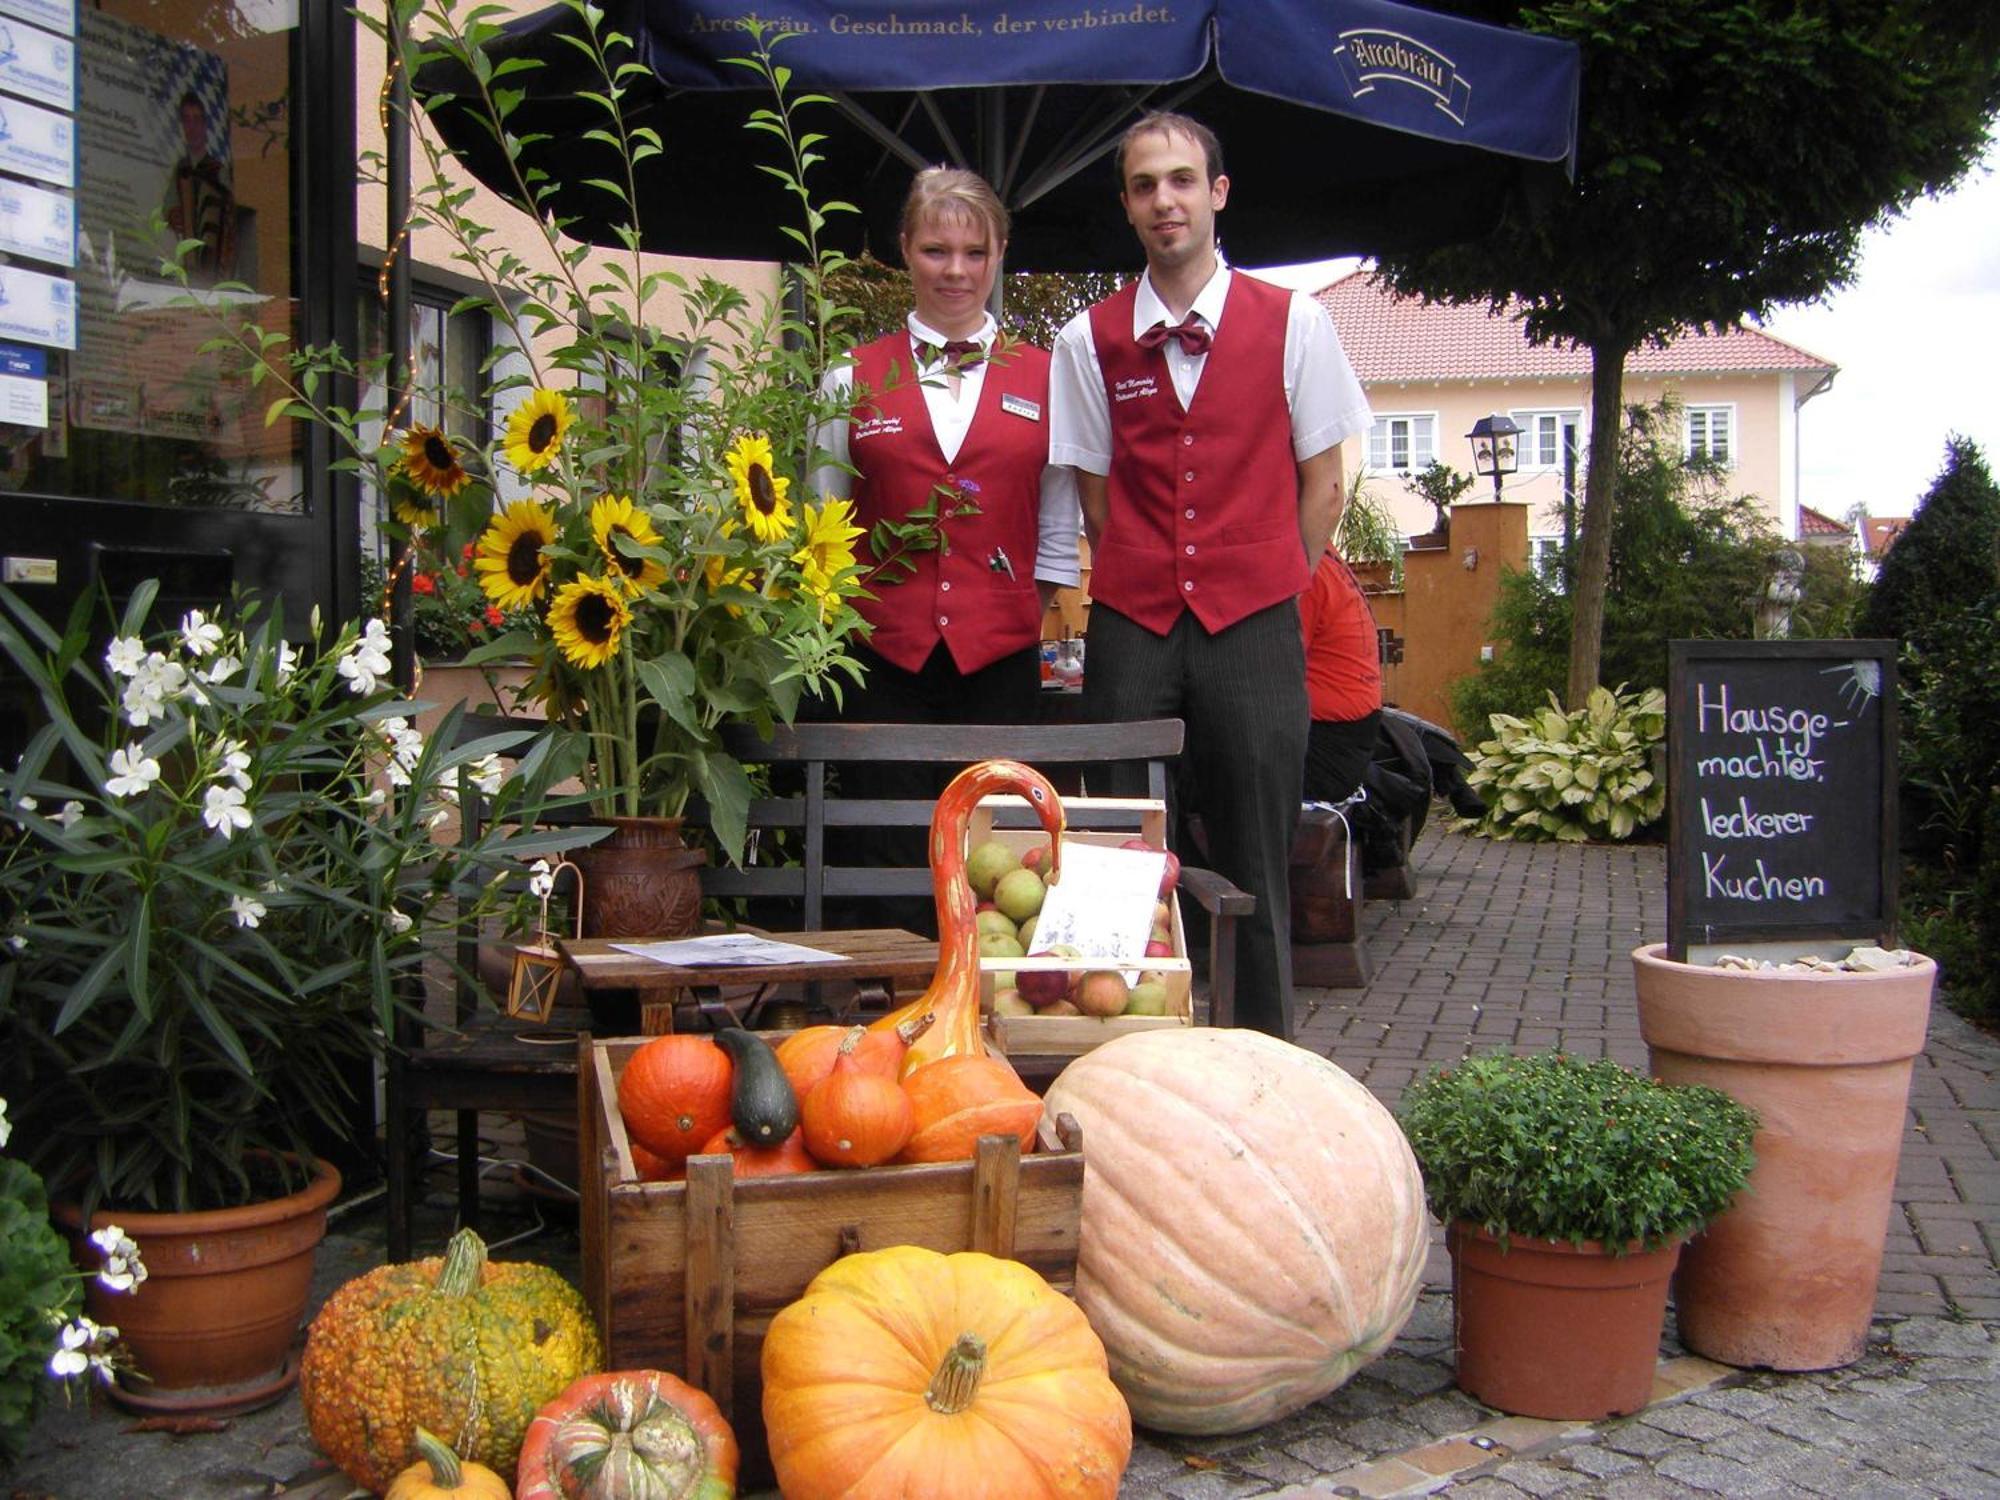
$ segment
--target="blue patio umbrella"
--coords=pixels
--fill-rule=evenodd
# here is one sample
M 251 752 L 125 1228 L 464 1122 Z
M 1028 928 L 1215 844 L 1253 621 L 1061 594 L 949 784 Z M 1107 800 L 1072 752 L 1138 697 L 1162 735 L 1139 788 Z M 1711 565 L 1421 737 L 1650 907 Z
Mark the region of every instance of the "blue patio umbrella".
M 834 242 L 894 257 L 896 206 L 918 166 L 951 161 L 983 172 L 1015 214 L 1010 270 L 1104 270 L 1134 263 L 1138 251 L 1118 204 L 1111 154 L 1124 127 L 1147 109 L 1181 109 L 1220 134 L 1234 191 L 1220 223 L 1229 258 L 1254 265 L 1435 245 L 1476 234 L 1511 195 L 1563 190 L 1574 162 L 1580 57 L 1571 44 L 1384 0 L 1016 0 L 1000 5 L 907 0 L 785 0 L 770 13 L 745 11 L 741 0 L 606 0 L 604 30 L 629 36 L 647 75 L 632 75 L 628 117 L 659 132 L 665 149 L 640 170 L 641 229 L 647 249 L 697 256 L 776 260 L 796 252 L 780 228 L 797 222 L 796 205 L 756 162 L 770 160 L 768 138 L 742 128 L 765 84 L 732 61 L 751 51 L 741 18 L 752 12 L 799 33 L 775 50 L 799 88 L 831 96 L 800 123 L 827 136 L 813 194 L 862 206 L 861 218 L 834 221 Z M 504 79 L 527 94 L 511 129 L 548 138 L 527 148 L 526 162 L 566 185 L 550 205 L 584 239 L 609 242 L 623 205 L 586 182 L 609 165 L 583 134 L 604 117 L 577 92 L 599 87 L 588 60 L 570 42 L 581 22 L 560 5 L 516 21 L 487 52 L 541 63 Z M 435 63 L 420 72 L 415 87 L 450 146 L 483 181 L 507 191 L 513 175 L 491 135 L 465 109 L 463 72 Z

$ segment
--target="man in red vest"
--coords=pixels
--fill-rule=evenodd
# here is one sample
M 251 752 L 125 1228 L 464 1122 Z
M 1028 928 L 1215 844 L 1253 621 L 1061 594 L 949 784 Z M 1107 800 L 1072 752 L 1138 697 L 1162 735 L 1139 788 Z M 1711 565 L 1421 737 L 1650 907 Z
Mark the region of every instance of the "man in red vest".
M 1289 1040 L 1293 1026 L 1287 858 L 1301 800 L 1309 718 L 1297 598 L 1341 505 L 1340 440 L 1368 429 L 1371 412 L 1326 313 L 1312 298 L 1254 280 L 1220 263 L 1214 221 L 1230 189 L 1213 132 L 1183 115 L 1151 115 L 1133 125 L 1119 145 L 1120 200 L 1147 256 L 1146 276 L 1071 320 L 1053 349 L 1051 459 L 1075 467 L 1093 562 L 1084 709 L 1099 722 L 1178 715 L 1187 723 L 1187 749 L 1214 867 L 1256 898 L 1257 909 L 1238 940 L 1236 990 L 1239 1022 Z

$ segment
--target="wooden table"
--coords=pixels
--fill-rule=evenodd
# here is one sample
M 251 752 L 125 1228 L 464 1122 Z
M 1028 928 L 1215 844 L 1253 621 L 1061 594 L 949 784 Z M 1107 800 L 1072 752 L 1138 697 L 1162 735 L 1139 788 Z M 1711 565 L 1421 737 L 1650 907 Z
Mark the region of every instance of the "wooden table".
M 846 929 L 766 934 L 779 941 L 840 955 L 825 961 L 766 964 L 670 964 L 628 953 L 606 939 L 557 939 L 558 948 L 586 991 L 633 990 L 639 993 L 643 1034 L 671 1033 L 676 993 L 687 992 L 713 1024 L 742 1025 L 776 985 L 846 981 L 880 987 L 893 999 L 897 986 L 930 981 L 937 969 L 938 943 L 901 929 Z M 725 1001 L 724 987 L 749 987 L 751 994 Z

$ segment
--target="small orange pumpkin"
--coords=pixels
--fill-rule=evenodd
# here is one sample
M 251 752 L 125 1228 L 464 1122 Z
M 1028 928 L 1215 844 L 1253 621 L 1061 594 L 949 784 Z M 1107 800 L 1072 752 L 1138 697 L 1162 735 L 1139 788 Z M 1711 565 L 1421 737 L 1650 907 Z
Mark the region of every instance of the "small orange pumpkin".
M 702 1154 L 730 1154 L 733 1158 L 733 1173 L 738 1178 L 794 1174 L 818 1170 L 819 1164 L 806 1149 L 802 1129 L 796 1129 L 784 1141 L 773 1147 L 757 1147 L 744 1142 L 735 1127 L 731 1126 L 710 1139 L 702 1148 Z
M 868 1167 L 888 1161 L 905 1145 L 913 1127 L 912 1101 L 897 1080 L 868 1071 L 856 1058 L 855 1051 L 867 1028 L 852 1027 L 837 1054 L 832 1073 L 813 1088 L 801 1105 L 802 1129 L 807 1149 L 821 1162 L 829 1166 Z
M 894 1500 L 919 1495 L 966 1500 L 1112 1500 L 1131 1453 L 1129 1409 L 1109 1378 L 1103 1346 L 1078 1308 L 1027 1266 L 975 1252 L 947 1255 L 907 1245 L 842 1257 L 816 1276 L 801 1299 L 776 1314 L 762 1350 L 763 1412 L 776 1479 L 787 1500 Z
M 672 1161 L 649 1150 L 636 1139 L 628 1139 L 633 1158 L 640 1180 L 650 1182 L 677 1181 L 685 1178 L 684 1163 Z
M 419 1454 L 417 1461 L 397 1475 L 384 1494 L 384 1500 L 513 1500 L 511 1487 L 501 1475 L 485 1465 L 462 1459 L 444 1442 L 419 1425 L 415 1433 L 415 1446 Z
M 629 1136 L 676 1167 L 729 1122 L 734 1067 L 729 1057 L 705 1035 L 671 1035 L 652 1038 L 636 1050 L 627 1061 L 617 1084 L 618 1105 Z
M 914 1129 L 897 1159 L 906 1162 L 933 1162 L 972 1159 L 980 1136 L 997 1133 L 1017 1136 L 1024 1152 L 1032 1149 L 1042 1112 L 1042 1100 L 1026 1087 L 1010 1065 L 997 1057 L 962 1054 L 942 1058 L 917 1070 L 902 1082 L 913 1108 Z
M 627 1370 L 582 1377 L 537 1411 L 522 1446 L 516 1477 L 517 1500 L 726 1500 L 735 1495 L 740 1452 L 733 1432 L 711 1397 L 669 1373 L 652 1370 Z
M 801 1029 L 785 1039 L 775 1050 L 779 1062 L 800 1101 L 831 1073 L 838 1053 L 851 1028 L 826 1023 Z M 867 1070 L 892 1079 L 898 1076 L 909 1045 L 933 1025 L 934 1014 L 926 1012 L 904 1018 L 892 1028 L 869 1031 L 855 1047 L 856 1060 Z

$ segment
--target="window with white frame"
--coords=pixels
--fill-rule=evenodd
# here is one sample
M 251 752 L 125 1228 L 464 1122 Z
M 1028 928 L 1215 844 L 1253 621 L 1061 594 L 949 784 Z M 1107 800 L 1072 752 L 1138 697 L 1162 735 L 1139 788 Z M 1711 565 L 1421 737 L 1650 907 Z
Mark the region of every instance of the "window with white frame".
M 1695 406 L 1685 407 L 1685 455 L 1689 460 L 1704 459 L 1726 467 L 1733 466 L 1735 458 L 1734 423 L 1735 408 L 1731 405 Z
M 1519 470 L 1524 471 L 1555 471 L 1563 468 L 1565 436 L 1571 442 L 1580 442 L 1581 414 L 1576 410 L 1517 410 L 1510 413 L 1522 430 L 1519 442 Z
M 1537 577 L 1559 591 L 1563 591 L 1565 581 L 1563 574 L 1563 538 L 1559 535 L 1537 535 L 1530 537 L 1530 563 Z
M 1436 414 L 1399 414 L 1376 417 L 1370 431 L 1368 446 L 1368 467 L 1375 472 L 1413 473 L 1422 470 L 1435 459 Z

